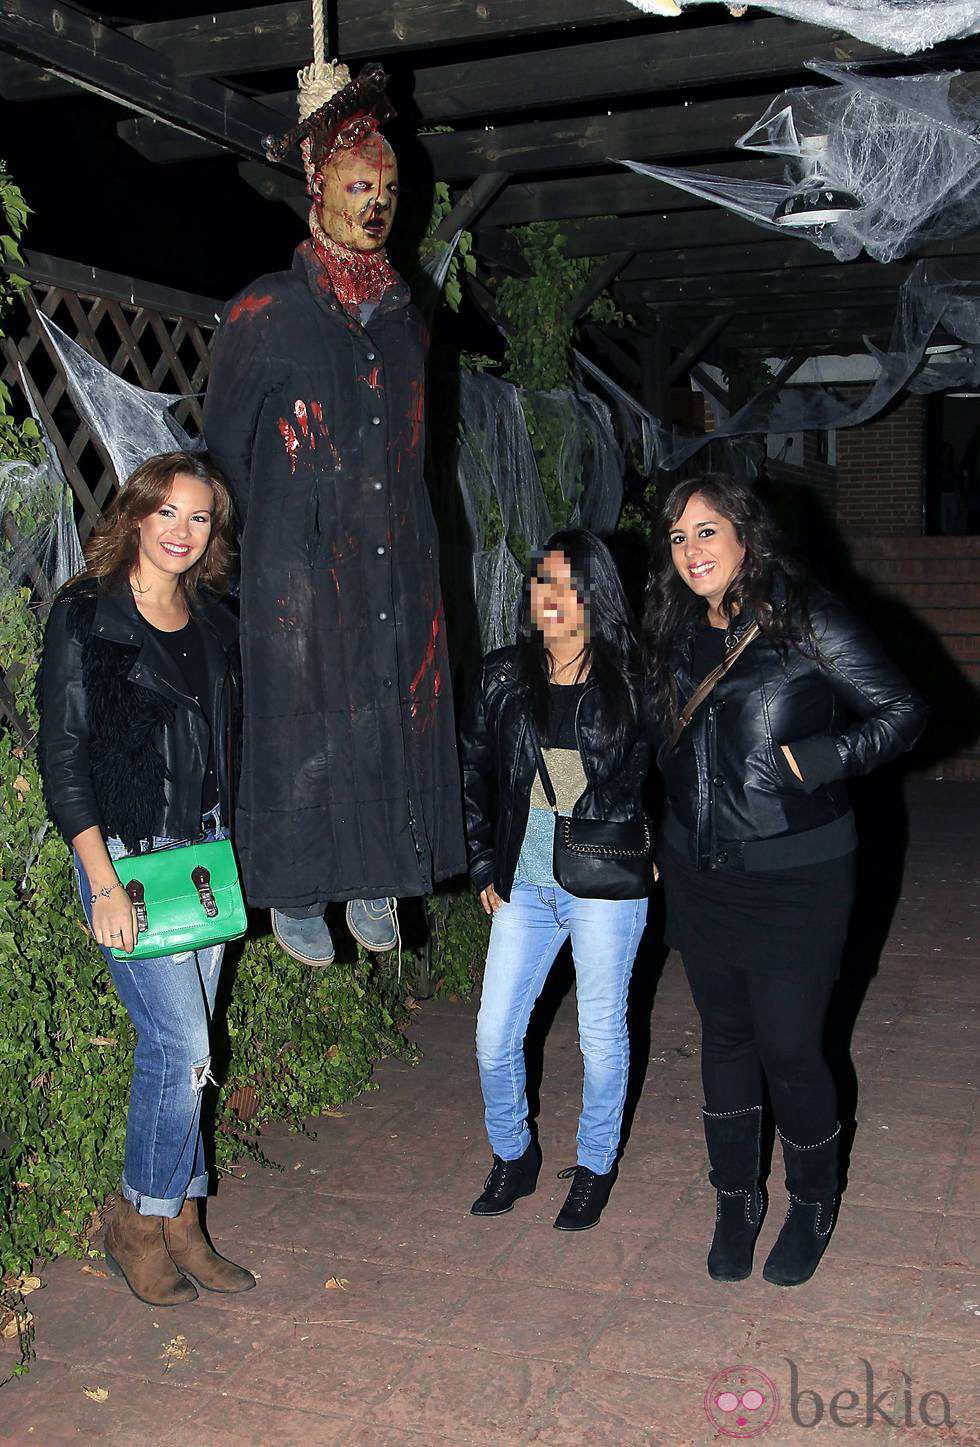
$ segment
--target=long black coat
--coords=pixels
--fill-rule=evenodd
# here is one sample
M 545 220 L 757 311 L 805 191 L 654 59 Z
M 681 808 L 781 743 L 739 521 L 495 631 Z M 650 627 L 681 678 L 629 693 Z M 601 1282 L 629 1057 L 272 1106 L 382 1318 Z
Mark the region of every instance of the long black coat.
M 465 866 L 458 767 L 435 524 L 423 476 L 425 328 L 402 286 L 388 292 L 365 328 L 343 311 L 309 242 L 298 247 L 291 272 L 266 275 L 228 305 L 217 335 L 205 408 L 206 444 L 234 491 L 242 519 L 241 639 L 245 692 L 243 758 L 236 838 L 248 896 L 254 905 L 287 907 L 362 897 L 417 896 Z

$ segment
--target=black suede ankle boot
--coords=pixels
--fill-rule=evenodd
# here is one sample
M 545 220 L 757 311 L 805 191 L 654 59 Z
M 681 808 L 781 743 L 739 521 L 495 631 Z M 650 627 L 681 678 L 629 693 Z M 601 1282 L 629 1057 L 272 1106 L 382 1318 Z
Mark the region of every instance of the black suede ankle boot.
M 554 1229 L 565 1231 L 579 1231 L 589 1229 L 596 1225 L 607 1202 L 615 1177 L 615 1167 L 605 1174 L 596 1173 L 580 1164 L 560 1171 L 558 1179 L 572 1178 L 572 1183 L 565 1201 L 554 1223 Z
M 715 1230 L 707 1261 L 709 1276 L 718 1281 L 740 1281 L 751 1275 L 754 1247 L 765 1211 L 765 1198 L 759 1183 L 759 1158 L 762 1105 L 732 1112 L 702 1112 L 710 1166 L 709 1179 L 717 1193 Z
M 812 1276 L 829 1241 L 835 1220 L 839 1179 L 838 1163 L 840 1128 L 839 1123 L 831 1136 L 811 1146 L 798 1146 L 780 1133 L 786 1168 L 786 1183 L 790 1201 L 786 1217 L 763 1269 L 763 1277 L 772 1284 L 787 1286 L 802 1284 Z
M 497 1216 L 510 1211 L 518 1199 L 532 1194 L 535 1188 L 541 1161 L 540 1152 L 536 1144 L 532 1141 L 522 1156 L 516 1160 L 506 1161 L 494 1154 L 492 1167 L 486 1181 L 483 1193 L 472 1205 L 470 1213 L 479 1216 Z

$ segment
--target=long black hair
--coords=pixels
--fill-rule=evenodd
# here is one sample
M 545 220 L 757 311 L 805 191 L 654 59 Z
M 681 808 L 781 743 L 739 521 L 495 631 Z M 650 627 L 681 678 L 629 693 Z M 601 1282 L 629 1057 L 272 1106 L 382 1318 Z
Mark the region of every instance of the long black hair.
M 568 562 L 576 591 L 587 609 L 588 627 L 577 676 L 580 680 L 588 672 L 600 691 L 599 723 L 601 747 L 607 748 L 623 740 L 639 718 L 641 679 L 641 648 L 636 624 L 611 553 L 601 539 L 586 529 L 570 528 L 555 531 L 536 555 L 526 577 L 517 619 L 517 651 L 519 679 L 530 697 L 531 713 L 543 738 L 548 738 L 549 700 L 548 688 L 551 672 L 551 657 L 532 615 L 531 584 L 545 555 L 560 552 Z
M 807 605 L 807 584 L 804 570 L 787 545 L 769 507 L 755 488 L 726 474 L 711 473 L 684 479 L 665 497 L 655 535 L 653 565 L 648 586 L 644 622 L 645 641 L 649 654 L 658 710 L 670 727 L 676 722 L 678 703 L 670 661 L 674 645 L 706 605 L 686 584 L 676 569 L 669 537 L 692 497 L 699 496 L 731 523 L 746 552 L 732 579 L 721 602 L 721 611 L 728 617 L 756 621 L 764 634 L 783 650 L 792 642 L 813 643 Z

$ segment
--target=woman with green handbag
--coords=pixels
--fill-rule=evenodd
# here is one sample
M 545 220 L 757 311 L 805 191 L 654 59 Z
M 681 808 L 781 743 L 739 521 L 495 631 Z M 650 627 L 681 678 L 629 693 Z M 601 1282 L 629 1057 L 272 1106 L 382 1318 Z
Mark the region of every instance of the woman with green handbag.
M 237 622 L 217 596 L 224 591 L 235 546 L 232 503 L 221 476 L 200 457 L 178 452 L 149 458 L 132 474 L 94 532 L 86 550 L 87 569 L 57 596 L 47 622 L 40 686 L 39 760 L 50 813 L 73 848 L 80 895 L 90 926 L 137 1032 L 120 1197 L 106 1235 L 106 1255 L 141 1300 L 158 1307 L 195 1300 L 195 1285 L 224 1293 L 246 1291 L 256 1284 L 251 1273 L 217 1255 L 203 1231 L 201 1210 L 208 1182 L 201 1128 L 201 1096 L 210 1076 L 211 1022 L 225 942 L 245 930 L 241 896 L 227 839 L 233 789 L 231 740 L 237 672 Z M 182 858 L 189 878 L 175 884 Z

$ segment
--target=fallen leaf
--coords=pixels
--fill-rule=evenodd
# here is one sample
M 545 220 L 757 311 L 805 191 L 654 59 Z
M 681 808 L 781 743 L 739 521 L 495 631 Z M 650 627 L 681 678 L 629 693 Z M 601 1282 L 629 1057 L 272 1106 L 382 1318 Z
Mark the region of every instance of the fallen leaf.
M 346 1290 L 350 1282 L 346 1279 L 334 1276 L 327 1279 L 324 1283 L 324 1289 L 335 1289 Z
M 115 1046 L 118 1042 L 116 1037 L 98 1036 L 90 1037 L 90 1044 L 97 1046 L 106 1047 Z
M 30 790 L 30 781 L 22 774 L 18 774 L 13 781 L 13 788 L 22 802 L 26 797 Z
M 90 1388 L 86 1387 L 83 1390 L 84 1395 L 91 1400 L 97 1402 L 103 1402 L 107 1400 L 109 1394 L 108 1389 L 101 1387 Z
M 88 1274 L 100 1278 L 108 1278 L 110 1274 L 106 1271 L 98 1269 L 88 1264 L 84 1264 L 81 1268 L 82 1274 Z
M 19 1291 L 23 1297 L 28 1295 L 34 1291 L 41 1288 L 42 1282 L 39 1277 L 31 1275 L 24 1275 L 16 1278 L 14 1284 L 14 1289 Z
M 178 1334 L 165 1344 L 161 1357 L 166 1363 L 165 1371 L 169 1369 L 176 1362 L 184 1362 L 188 1360 L 193 1348 L 189 1346 L 186 1337 L 182 1334 Z

